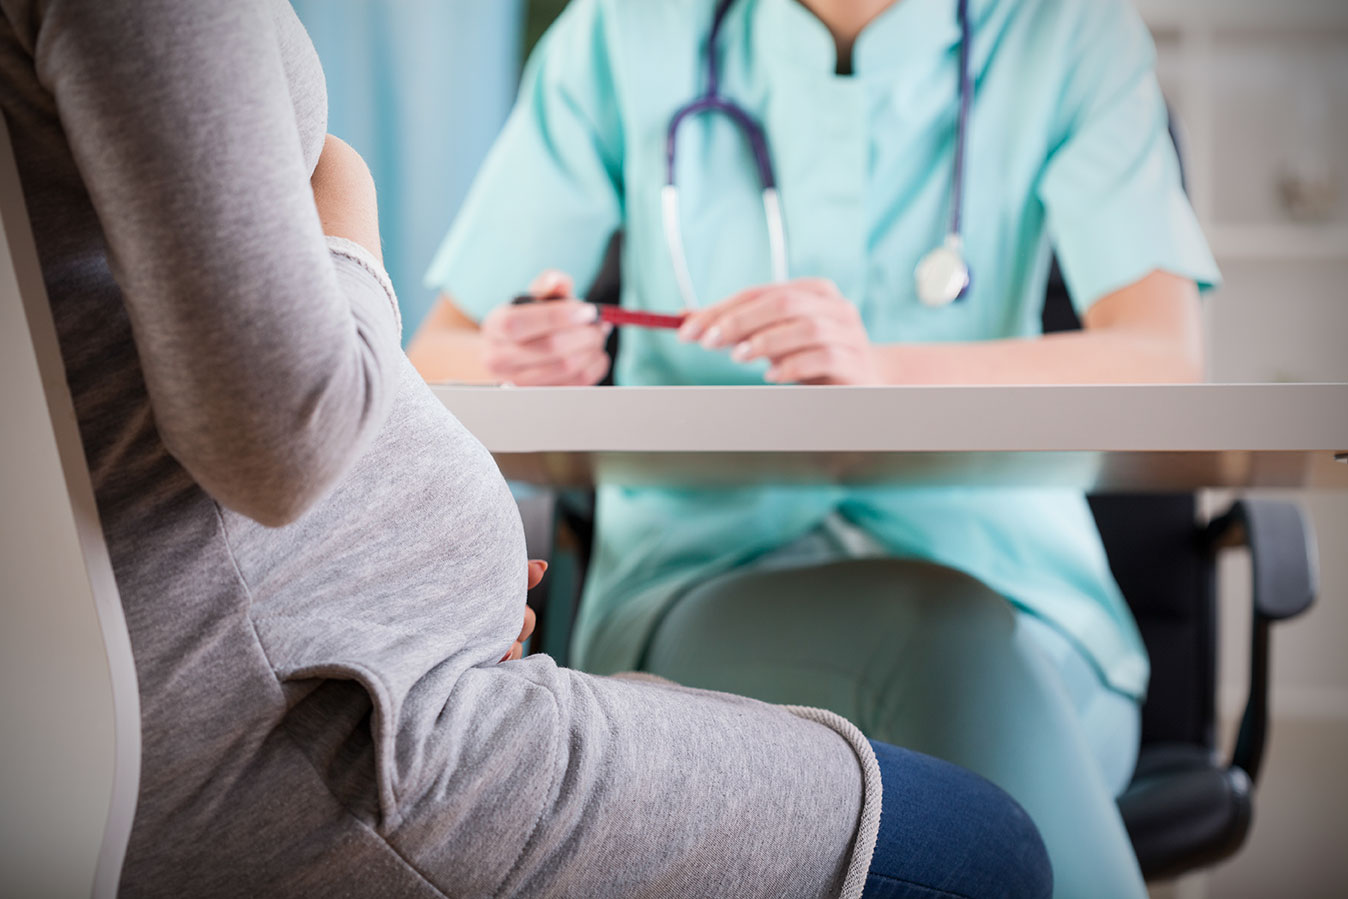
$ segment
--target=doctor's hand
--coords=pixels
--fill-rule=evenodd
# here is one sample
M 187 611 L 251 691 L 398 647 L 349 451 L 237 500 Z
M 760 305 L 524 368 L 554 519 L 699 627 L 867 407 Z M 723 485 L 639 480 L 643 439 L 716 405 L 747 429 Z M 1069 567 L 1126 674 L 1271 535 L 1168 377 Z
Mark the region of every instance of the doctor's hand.
M 710 307 L 692 313 L 678 333 L 683 341 L 699 341 L 708 349 L 729 348 L 733 359 L 741 363 L 766 358 L 771 364 L 765 379 L 777 383 L 864 385 L 884 383 L 876 356 L 858 310 L 828 279 L 801 279 L 751 288 Z
M 526 604 L 522 629 L 517 639 L 500 662 L 522 659 L 524 642 L 532 635 L 536 622 L 536 616 L 534 610 Z M 532 589 L 540 583 L 548 567 L 548 562 L 540 560 L 531 560 L 527 563 L 528 573 L 527 589 Z
M 612 326 L 598 322 L 596 307 L 573 298 L 573 281 L 563 273 L 550 271 L 538 276 L 530 287 L 530 293 L 544 302 L 498 307 L 484 319 L 481 326 L 483 362 L 492 378 L 520 386 L 590 386 L 602 381 L 611 363 L 604 344 Z

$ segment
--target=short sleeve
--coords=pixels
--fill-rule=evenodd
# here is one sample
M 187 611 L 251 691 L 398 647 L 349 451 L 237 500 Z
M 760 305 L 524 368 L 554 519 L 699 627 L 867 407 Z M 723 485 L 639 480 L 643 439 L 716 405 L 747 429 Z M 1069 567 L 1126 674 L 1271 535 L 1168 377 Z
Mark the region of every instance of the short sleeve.
M 1084 20 L 1074 31 L 1061 103 L 1062 124 L 1057 143 L 1042 172 L 1038 190 L 1061 267 L 1077 310 L 1082 313 L 1100 298 L 1159 269 L 1194 280 L 1203 291 L 1218 285 L 1220 274 L 1183 188 L 1177 154 L 1169 133 L 1168 112 L 1155 75 L 1155 49 L 1145 25 L 1125 3 L 1109 1 L 1079 4 Z
M 450 294 L 465 312 L 478 319 L 523 290 L 544 269 L 559 269 L 573 276 L 579 286 L 589 284 L 599 270 L 608 241 L 621 222 L 622 126 L 602 7 L 596 0 L 574 0 L 543 38 L 525 70 L 518 100 L 427 273 L 426 286 Z

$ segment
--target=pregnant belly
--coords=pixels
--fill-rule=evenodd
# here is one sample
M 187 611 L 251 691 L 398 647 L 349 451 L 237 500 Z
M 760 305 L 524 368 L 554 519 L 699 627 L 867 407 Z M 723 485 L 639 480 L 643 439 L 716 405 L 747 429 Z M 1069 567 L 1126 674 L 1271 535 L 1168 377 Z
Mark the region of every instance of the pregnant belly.
M 340 637 L 330 651 L 366 664 L 372 656 L 395 652 L 404 663 L 415 656 L 417 669 L 454 658 L 473 665 L 499 659 L 519 632 L 523 617 L 527 571 L 522 527 L 514 500 L 489 454 L 434 398 L 409 365 L 405 363 L 398 399 L 386 425 L 367 453 L 329 496 L 294 524 L 278 530 L 266 529 L 236 515 L 229 525 L 232 546 L 253 595 L 253 618 L 308 619 L 315 629 L 330 630 L 337 621 Z

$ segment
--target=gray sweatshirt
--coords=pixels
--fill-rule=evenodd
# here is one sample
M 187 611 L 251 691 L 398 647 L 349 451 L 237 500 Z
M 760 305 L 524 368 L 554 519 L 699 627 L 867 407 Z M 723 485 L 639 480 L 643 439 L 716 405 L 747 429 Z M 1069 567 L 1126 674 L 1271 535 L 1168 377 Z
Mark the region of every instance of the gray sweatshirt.
M 527 571 L 520 522 L 509 493 L 489 455 L 433 398 L 401 353 L 396 306 L 381 269 L 360 247 L 323 238 L 308 182 L 324 139 L 327 100 L 320 66 L 303 30 L 283 0 L 0 0 L 0 107 L 8 120 L 136 660 L 144 718 L 141 792 L 121 888 L 129 896 L 761 897 L 859 896 L 878 827 L 879 781 L 874 759 L 857 730 L 834 716 L 634 680 L 586 677 L 538 656 L 498 665 L 521 625 Z

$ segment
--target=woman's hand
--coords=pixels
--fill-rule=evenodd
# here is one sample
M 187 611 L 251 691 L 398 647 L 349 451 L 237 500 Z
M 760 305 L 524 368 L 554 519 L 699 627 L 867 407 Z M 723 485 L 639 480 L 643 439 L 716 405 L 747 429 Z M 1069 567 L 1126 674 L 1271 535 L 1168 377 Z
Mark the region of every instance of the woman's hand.
M 509 651 L 502 657 L 501 662 L 521 659 L 523 654 L 523 645 L 533 633 L 536 622 L 536 615 L 532 608 L 526 605 L 523 625 L 518 638 L 512 645 Z M 548 562 L 540 560 L 529 560 L 528 565 L 528 579 L 527 588 L 531 590 L 540 583 L 548 567 Z
M 375 185 L 368 168 L 358 153 L 343 141 L 329 134 L 310 181 L 324 234 L 350 239 L 363 247 L 382 263 Z
M 730 347 L 732 358 L 741 363 L 765 357 L 771 364 L 765 379 L 780 383 L 869 385 L 884 383 L 880 367 L 857 308 L 827 279 L 800 279 L 788 282 L 752 288 L 708 308 L 692 313 L 678 334 L 683 341 L 699 340 L 708 349 Z
M 494 379 L 521 386 L 591 386 L 603 380 L 611 362 L 604 345 L 612 326 L 598 322 L 596 307 L 573 298 L 573 283 L 570 277 L 560 272 L 550 271 L 538 276 L 530 287 L 530 293 L 544 302 L 498 307 L 484 319 L 481 326 L 483 363 Z

